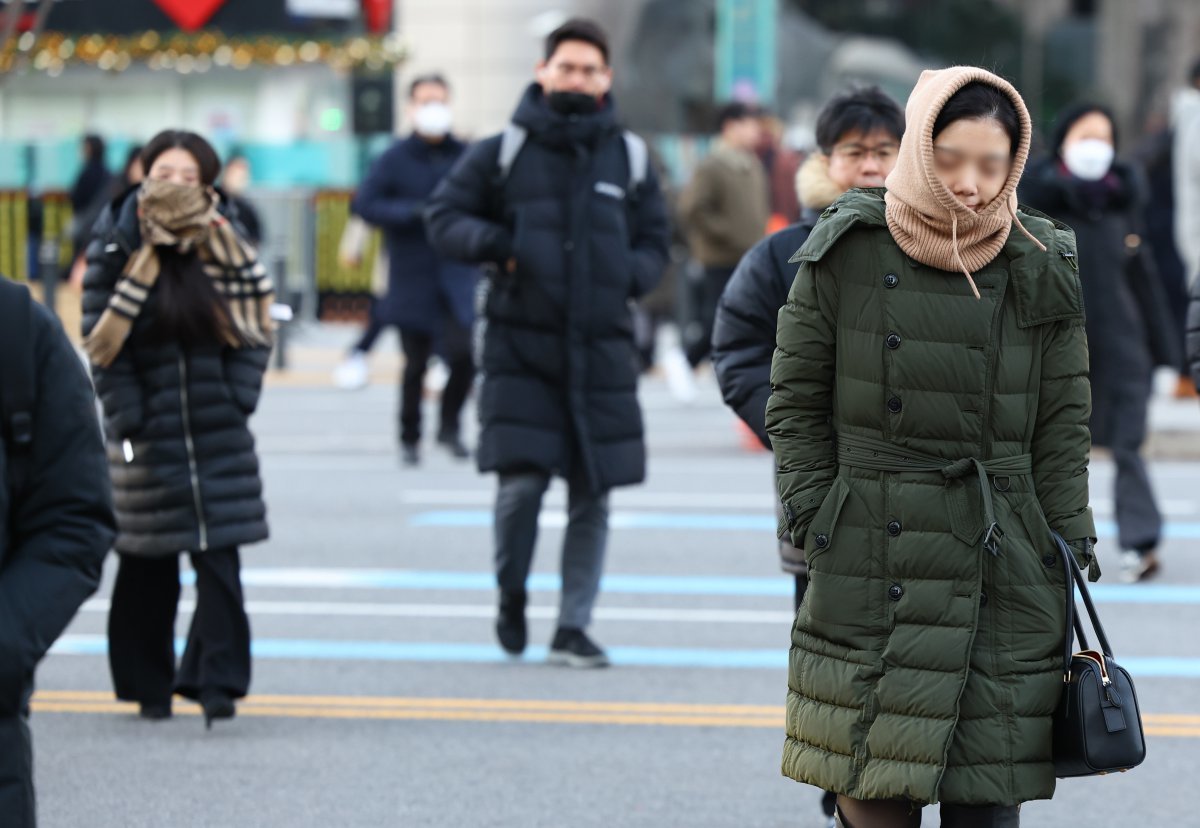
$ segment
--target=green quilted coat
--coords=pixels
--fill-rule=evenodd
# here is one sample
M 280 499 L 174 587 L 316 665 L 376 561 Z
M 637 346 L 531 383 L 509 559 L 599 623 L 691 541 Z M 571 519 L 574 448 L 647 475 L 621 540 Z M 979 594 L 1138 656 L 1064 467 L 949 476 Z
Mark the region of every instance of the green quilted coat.
M 983 299 L 976 300 L 962 274 L 941 271 L 912 261 L 896 246 L 885 224 L 882 190 L 851 191 L 827 210 L 795 260 L 801 264 L 788 301 L 780 312 L 767 424 L 776 456 L 785 516 L 781 530 L 808 554 L 811 583 L 793 626 L 783 774 L 854 798 L 1007 805 L 1052 796 L 1051 718 L 1062 688 L 1064 573 L 1049 535 L 1051 527 L 1074 542 L 1083 563 L 1095 530 L 1088 502 L 1089 409 L 1088 361 L 1073 233 L 1032 210 L 1019 213 L 1023 225 L 1047 246 L 1044 253 L 1015 229 L 996 259 L 974 275 Z

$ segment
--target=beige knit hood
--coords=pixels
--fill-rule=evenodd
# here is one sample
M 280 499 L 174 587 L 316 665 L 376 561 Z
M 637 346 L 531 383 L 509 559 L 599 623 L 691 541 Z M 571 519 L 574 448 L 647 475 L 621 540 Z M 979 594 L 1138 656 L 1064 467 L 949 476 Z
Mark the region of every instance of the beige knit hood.
M 989 264 L 1003 248 L 1014 223 L 1044 251 L 1045 247 L 1025 229 L 1016 216 L 1017 200 L 1016 192 L 1029 152 L 1032 129 L 1030 116 L 1020 95 L 1010 83 L 981 68 L 960 66 L 939 70 L 923 71 L 906 104 L 906 129 L 900 145 L 896 166 L 886 179 L 886 217 L 889 230 L 903 251 L 918 262 L 943 270 L 964 272 L 977 299 L 980 295 L 971 274 Z M 995 87 L 1011 100 L 1019 117 L 1020 137 L 1006 183 L 998 195 L 978 214 L 959 201 L 936 175 L 933 156 L 933 126 L 943 107 L 958 90 L 975 80 Z

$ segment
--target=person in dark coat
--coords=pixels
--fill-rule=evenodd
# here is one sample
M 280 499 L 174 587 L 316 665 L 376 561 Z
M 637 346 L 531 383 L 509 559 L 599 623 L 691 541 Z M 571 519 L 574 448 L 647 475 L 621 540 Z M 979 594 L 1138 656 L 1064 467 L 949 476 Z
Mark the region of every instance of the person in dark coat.
M 419 462 L 422 393 L 428 361 L 435 351 L 445 356 L 450 375 L 443 391 L 437 442 L 460 459 L 470 455 L 460 436 L 460 417 L 474 378 L 470 331 L 474 320 L 474 296 L 478 279 L 477 268 L 438 254 L 428 242 L 422 212 L 431 193 L 463 154 L 467 146 L 450 134 L 449 83 L 438 74 L 416 77 L 409 88 L 409 112 L 415 131 L 389 148 L 374 164 L 353 199 L 352 212 L 383 230 L 389 261 L 388 290 L 372 307 L 373 326 L 349 358 L 363 360 L 380 328 L 389 325 L 398 326 L 405 357 L 400 410 L 400 438 L 403 460 L 410 466 Z
M 90 134 L 85 136 L 81 144 L 81 154 L 83 166 L 69 192 L 69 199 L 72 209 L 72 218 L 69 231 L 76 257 L 89 239 L 90 230 L 108 198 L 113 177 L 105 162 L 106 144 L 99 135 Z
M 1134 167 L 1116 159 L 1117 138 L 1112 113 L 1103 106 L 1085 103 L 1066 109 L 1057 119 L 1048 156 L 1032 166 L 1021 187 L 1022 202 L 1068 224 L 1076 232 L 1085 305 L 1093 405 L 1090 427 L 1094 445 L 1110 448 L 1116 468 L 1115 505 L 1124 576 L 1132 582 L 1150 576 L 1160 568 L 1157 553 L 1163 523 L 1140 450 L 1146 434 L 1148 406 L 1155 366 L 1176 366 L 1182 361 L 1181 346 L 1162 285 L 1144 243 L 1141 216 L 1145 197 L 1144 182 Z
M 500 152 L 512 130 L 474 145 L 433 194 L 426 214 L 431 241 L 441 253 L 494 266 L 482 304 L 486 323 L 482 333 L 479 468 L 500 473 L 495 520 L 496 564 L 501 597 L 497 633 L 504 650 L 516 656 L 526 645 L 525 585 L 532 559 L 542 497 L 553 475 L 568 480 L 569 518 L 562 559 L 563 592 L 558 625 L 550 651 L 550 661 L 575 666 L 606 665 L 606 654 L 585 634 L 599 587 L 607 536 L 609 489 L 642 481 L 645 475 L 643 425 L 637 397 L 638 361 L 629 302 L 655 287 L 666 263 L 668 230 L 663 200 L 652 168 L 639 182 L 633 174 L 633 137 L 622 133 L 609 92 L 612 77 L 605 34 L 591 21 L 571 20 L 549 35 L 536 82 L 527 89 L 512 120 L 524 139 L 505 177 L 500 176 Z
M 196 133 L 168 130 L 150 140 L 143 155 L 148 178 L 136 191 L 113 204 L 98 221 L 89 249 L 83 300 L 83 334 L 102 405 L 119 532 L 115 545 L 120 559 L 109 615 L 109 657 L 117 698 L 139 702 L 144 718 L 168 718 L 173 692 L 200 702 L 207 722 L 235 715 L 234 700 L 246 694 L 250 679 L 250 635 L 240 580 L 239 547 L 267 539 L 268 529 L 257 455 L 248 420 L 257 407 L 273 336 L 269 313 L 274 287 L 240 232 L 222 213 L 220 196 L 212 186 L 221 165 L 211 146 Z M 174 622 L 180 590 L 178 553 L 188 552 L 197 577 L 197 604 L 179 671 L 174 658 Z
M 258 210 L 250 199 L 246 197 L 245 193 L 249 186 L 251 178 L 251 169 L 248 158 L 236 152 L 227 159 L 221 176 L 222 192 L 226 200 L 236 208 L 236 222 L 244 230 L 245 240 L 256 248 L 260 246 L 264 236 L 264 226 Z
M 103 561 L 115 534 L 110 485 L 96 415 L 93 389 L 74 350 L 57 321 L 42 305 L 31 302 L 27 290 L 5 280 L 0 287 L 0 405 L 5 414 L 0 430 L 0 813 L 4 826 L 32 828 L 36 825 L 31 740 L 27 721 L 35 667 L 99 583 Z M 17 387 L 16 376 L 22 368 L 28 384 Z M 23 396 L 29 409 L 19 407 Z

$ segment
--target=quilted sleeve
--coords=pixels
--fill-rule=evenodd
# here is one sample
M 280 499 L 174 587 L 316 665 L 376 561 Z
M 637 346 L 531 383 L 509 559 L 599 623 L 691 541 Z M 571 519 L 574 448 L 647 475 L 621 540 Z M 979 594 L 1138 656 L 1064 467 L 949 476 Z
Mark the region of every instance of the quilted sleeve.
M 786 304 L 779 310 L 776 345 L 770 375 L 772 393 L 766 407 L 766 427 L 776 457 L 780 496 L 783 504 L 786 525 L 781 527 L 796 548 L 803 548 L 808 527 L 837 474 L 832 415 L 835 377 L 837 282 L 822 262 L 802 262 Z
M 1091 411 L 1088 352 L 1083 319 L 1069 319 L 1045 325 L 1042 343 L 1042 367 L 1034 433 L 1031 448 L 1036 496 L 1051 528 L 1073 543 L 1096 536 L 1092 513 L 1088 505 L 1088 462 L 1091 442 L 1088 424 Z M 1093 581 L 1099 570 L 1093 570 Z

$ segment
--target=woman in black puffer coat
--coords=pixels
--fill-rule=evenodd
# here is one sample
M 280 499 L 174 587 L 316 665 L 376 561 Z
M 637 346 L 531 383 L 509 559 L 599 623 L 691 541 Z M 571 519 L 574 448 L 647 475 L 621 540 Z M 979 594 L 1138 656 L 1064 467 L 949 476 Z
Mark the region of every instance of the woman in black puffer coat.
M 88 249 L 83 301 L 83 333 L 104 415 L 119 534 L 114 547 L 121 557 L 109 617 L 109 657 L 117 698 L 140 702 L 143 717 L 157 719 L 170 716 L 172 692 L 201 701 L 207 723 L 234 715 L 234 700 L 246 694 L 250 678 L 250 636 L 240 580 L 239 546 L 267 539 L 268 530 L 257 456 L 248 420 L 257 405 L 271 345 L 269 313 L 273 289 L 252 248 L 225 215 L 213 183 L 221 167 L 216 152 L 194 132 L 168 131 L 155 136 L 142 154 L 148 180 L 115 200 L 96 223 Z M 197 604 L 181 665 L 176 673 L 173 637 L 180 588 L 178 553 L 189 552 L 196 574 Z
M 1092 396 L 1091 431 L 1094 445 L 1110 448 L 1116 468 L 1115 507 L 1124 579 L 1138 581 L 1158 571 L 1157 548 L 1161 538 L 1162 520 L 1140 450 L 1145 438 L 1154 367 L 1178 365 L 1183 357 L 1167 299 L 1143 239 L 1141 216 L 1146 196 L 1142 177 L 1136 169 L 1114 158 L 1117 144 L 1113 116 L 1104 106 L 1081 104 L 1059 113 L 1049 156 L 1030 167 L 1021 183 L 1021 201 L 1069 225 L 1075 231 L 1086 317 Z

